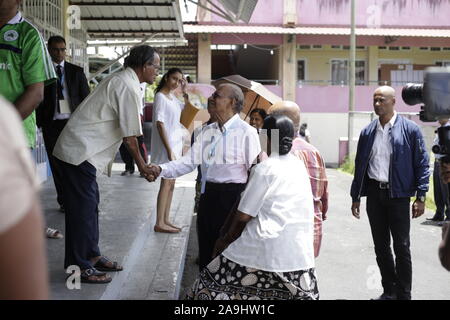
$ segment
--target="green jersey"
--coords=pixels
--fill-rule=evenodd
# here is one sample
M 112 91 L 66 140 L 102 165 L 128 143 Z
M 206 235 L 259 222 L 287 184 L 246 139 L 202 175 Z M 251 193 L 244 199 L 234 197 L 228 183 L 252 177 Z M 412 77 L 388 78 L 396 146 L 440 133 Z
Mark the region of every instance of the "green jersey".
M 16 16 L 0 29 L 0 94 L 13 103 L 23 94 L 27 86 L 40 82 L 47 84 L 53 82 L 56 78 L 55 70 L 43 39 L 37 28 L 21 16 L 20 11 Z M 36 122 L 35 111 L 30 116 L 23 121 L 26 135 L 30 147 L 34 149 L 36 141 Z

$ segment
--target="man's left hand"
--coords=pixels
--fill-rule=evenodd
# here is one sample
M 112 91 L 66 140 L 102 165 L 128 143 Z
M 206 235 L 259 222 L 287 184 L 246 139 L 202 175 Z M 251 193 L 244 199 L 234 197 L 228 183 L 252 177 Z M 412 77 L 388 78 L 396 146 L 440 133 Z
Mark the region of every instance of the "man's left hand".
M 425 208 L 425 203 L 417 200 L 415 200 L 412 206 L 412 219 L 417 218 L 424 214 Z

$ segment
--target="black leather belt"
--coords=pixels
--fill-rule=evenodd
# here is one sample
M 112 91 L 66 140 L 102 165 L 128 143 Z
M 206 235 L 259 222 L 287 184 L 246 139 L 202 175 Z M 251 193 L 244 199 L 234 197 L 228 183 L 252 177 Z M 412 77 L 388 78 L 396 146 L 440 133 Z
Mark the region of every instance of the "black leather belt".
M 381 182 L 376 180 L 370 179 L 371 182 L 377 185 L 378 188 L 383 190 L 391 188 L 390 187 L 388 182 Z

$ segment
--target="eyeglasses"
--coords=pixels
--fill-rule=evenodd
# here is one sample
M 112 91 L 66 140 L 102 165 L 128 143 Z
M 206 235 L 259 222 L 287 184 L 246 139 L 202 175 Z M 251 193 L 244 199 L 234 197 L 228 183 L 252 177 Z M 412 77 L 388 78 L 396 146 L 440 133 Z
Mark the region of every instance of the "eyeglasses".
M 224 97 L 222 96 L 217 93 L 217 91 L 213 93 L 212 96 L 213 99 L 222 98 Z
M 66 52 L 66 48 L 50 48 L 50 50 L 58 52 L 58 51 L 62 52 Z
M 162 67 L 159 65 L 151 64 L 150 63 L 151 67 L 152 65 L 155 70 L 158 70 Z

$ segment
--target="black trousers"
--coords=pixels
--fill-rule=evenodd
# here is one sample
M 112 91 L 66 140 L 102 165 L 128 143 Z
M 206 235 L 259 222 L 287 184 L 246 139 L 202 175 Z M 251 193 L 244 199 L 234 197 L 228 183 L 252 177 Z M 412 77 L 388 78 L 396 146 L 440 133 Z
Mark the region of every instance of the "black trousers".
M 216 242 L 219 237 L 221 229 L 230 213 L 230 210 L 234 207 L 235 203 L 239 201 L 241 192 L 245 189 L 245 184 L 226 183 L 226 184 L 208 183 L 206 185 L 205 192 L 201 195 L 199 204 L 197 220 L 199 247 L 199 269 L 201 270 L 208 265 L 212 258 L 213 250 Z
M 411 299 L 412 267 L 410 249 L 410 198 L 389 198 L 389 189 L 380 189 L 378 183 L 373 180 L 369 180 L 367 202 L 367 211 L 374 243 L 377 263 L 379 267 L 382 279 L 382 284 L 385 293 L 392 294 L 396 293 L 399 299 Z M 393 241 L 393 246 L 395 254 L 395 263 L 391 248 L 391 234 Z
M 449 197 L 449 189 L 447 184 L 443 182 L 440 176 L 440 165 L 438 161 L 435 161 L 434 166 L 433 175 L 434 198 L 436 206 L 436 215 L 444 219 L 445 217 L 450 218 Z
M 99 239 L 98 208 L 99 200 L 99 191 L 96 179 L 96 169 L 90 163 L 86 161 L 77 166 L 72 165 L 55 158 L 58 169 L 64 175 L 63 184 L 63 199 L 66 211 L 65 218 L 66 229 L 65 242 L 65 256 L 64 267 L 66 268 L 71 265 L 78 265 L 82 270 L 91 268 L 92 266 L 90 259 L 101 255 L 98 245 Z
M 42 131 L 45 145 L 50 166 L 55 187 L 57 194 L 57 201 L 60 206 L 63 205 L 62 188 L 62 181 L 63 179 L 60 172 L 59 173 L 55 164 L 56 159 L 52 154 L 58 138 L 68 121 L 69 120 L 55 120 L 51 122 L 51 125 L 45 126 L 42 127 Z
M 134 160 L 124 143 L 122 143 L 119 150 L 122 159 L 125 164 L 125 170 L 130 171 L 132 174 L 135 171 Z M 147 161 L 147 151 L 145 146 L 144 137 L 145 136 L 141 136 L 137 137 L 140 153 L 143 158 L 146 163 Z

